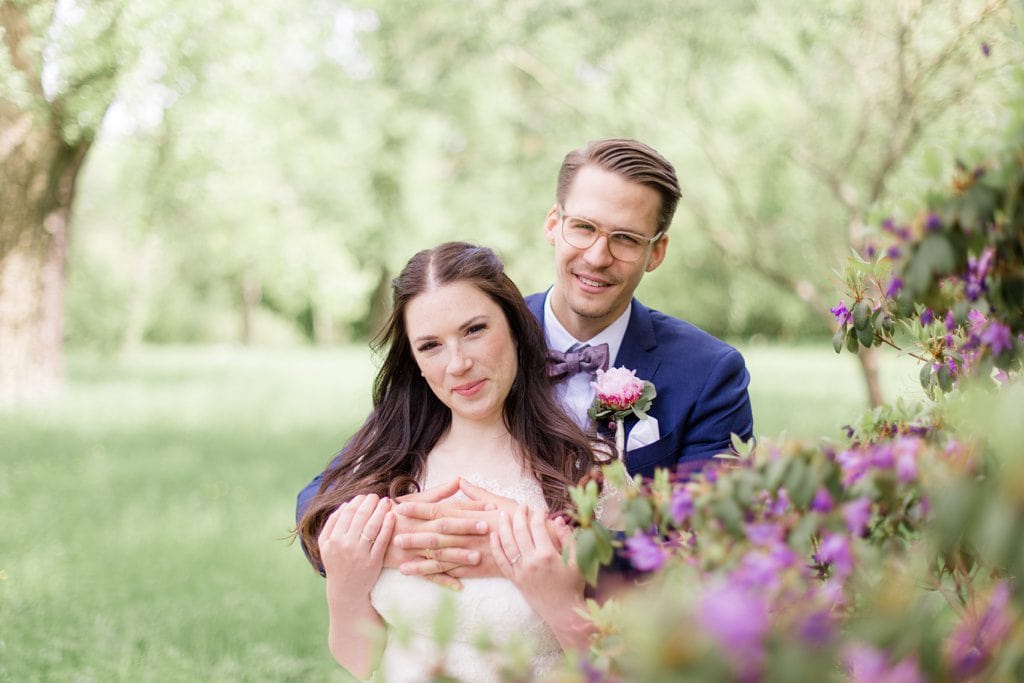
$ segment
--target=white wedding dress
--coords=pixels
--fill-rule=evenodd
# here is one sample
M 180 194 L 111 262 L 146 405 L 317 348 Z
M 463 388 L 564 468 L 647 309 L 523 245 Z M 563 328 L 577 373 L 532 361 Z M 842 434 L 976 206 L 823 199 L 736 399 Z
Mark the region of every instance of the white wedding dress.
M 510 651 L 518 651 L 529 664 L 535 678 L 554 667 L 561 660 L 562 652 L 554 634 L 531 608 L 517 587 L 506 578 L 464 578 L 462 591 L 453 591 L 419 577 L 402 575 L 398 570 L 385 568 L 371 592 L 371 602 L 387 625 L 387 640 L 380 665 L 372 680 L 387 683 L 425 682 L 441 672 L 467 683 L 499 681 L 501 668 Z M 463 478 L 492 492 L 541 510 L 547 509 L 540 485 L 533 478 L 501 476 L 501 480 L 468 475 Z M 439 647 L 435 636 L 440 613 L 452 616 L 450 639 L 444 648 Z M 423 488 L 427 489 L 448 480 L 428 471 Z

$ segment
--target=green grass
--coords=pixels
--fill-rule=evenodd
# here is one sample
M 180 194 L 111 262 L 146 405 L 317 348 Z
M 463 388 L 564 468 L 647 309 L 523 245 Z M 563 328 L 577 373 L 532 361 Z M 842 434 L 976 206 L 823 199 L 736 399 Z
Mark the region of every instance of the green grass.
M 286 543 L 297 493 L 366 415 L 373 369 L 368 351 L 360 348 L 325 350 L 260 350 L 229 348 L 148 348 L 115 360 L 74 354 L 69 361 L 70 386 L 65 396 L 54 402 L 0 413 L 0 681 L 344 680 L 325 647 L 326 617 L 322 580 L 309 570 L 297 546 Z M 852 355 L 835 356 L 827 346 L 800 348 L 756 346 L 744 349 L 753 378 L 751 388 L 757 435 L 833 435 L 862 409 L 864 392 Z M 885 366 L 889 389 L 911 387 L 912 369 L 898 363 Z

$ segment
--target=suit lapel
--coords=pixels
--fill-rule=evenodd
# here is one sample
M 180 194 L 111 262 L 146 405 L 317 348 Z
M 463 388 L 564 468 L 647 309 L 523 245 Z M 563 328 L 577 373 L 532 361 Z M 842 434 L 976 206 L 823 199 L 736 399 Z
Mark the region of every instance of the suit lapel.
M 623 341 L 613 365 L 617 367 L 625 367 L 634 371 L 641 380 L 647 380 L 656 384 L 656 373 L 662 361 L 656 353 L 657 343 L 649 309 L 633 298 L 630 319 Z

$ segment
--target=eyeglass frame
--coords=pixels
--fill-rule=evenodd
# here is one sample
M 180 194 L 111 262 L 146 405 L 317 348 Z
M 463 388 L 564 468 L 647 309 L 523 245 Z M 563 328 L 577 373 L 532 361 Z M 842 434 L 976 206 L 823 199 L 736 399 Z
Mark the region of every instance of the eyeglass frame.
M 562 206 L 558 203 L 556 210 L 559 220 L 562 238 L 573 248 L 583 250 L 591 248 L 603 234 L 606 239 L 606 249 L 613 258 L 628 263 L 634 263 L 641 260 L 644 254 L 651 246 L 665 235 L 665 231 L 659 231 L 652 237 L 647 237 L 628 230 L 605 230 L 598 226 L 595 221 L 565 213 Z M 573 244 L 565 235 L 565 218 L 574 219 L 590 225 L 594 228 L 596 232 L 593 240 L 587 247 L 580 247 Z M 623 259 L 612 252 L 612 237 L 617 234 L 622 234 L 646 243 L 642 252 L 634 260 Z

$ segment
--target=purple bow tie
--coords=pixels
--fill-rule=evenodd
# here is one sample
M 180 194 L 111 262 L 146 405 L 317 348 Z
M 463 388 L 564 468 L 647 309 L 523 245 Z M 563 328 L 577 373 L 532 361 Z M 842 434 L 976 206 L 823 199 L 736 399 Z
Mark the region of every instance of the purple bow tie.
M 583 346 L 576 350 L 571 350 L 565 353 L 552 349 L 548 349 L 548 375 L 553 379 L 562 379 L 583 372 L 595 374 L 598 369 L 607 370 L 609 361 L 609 348 L 607 343 L 594 346 Z

